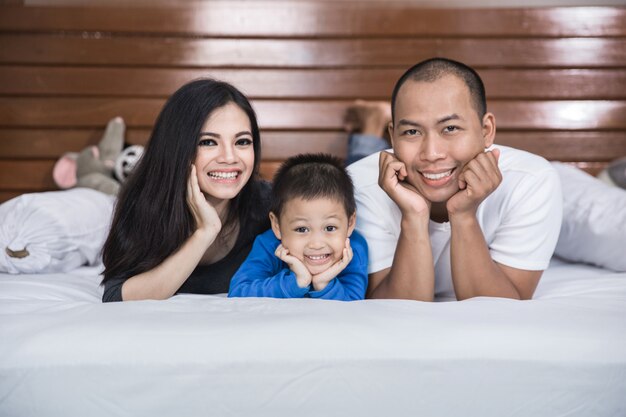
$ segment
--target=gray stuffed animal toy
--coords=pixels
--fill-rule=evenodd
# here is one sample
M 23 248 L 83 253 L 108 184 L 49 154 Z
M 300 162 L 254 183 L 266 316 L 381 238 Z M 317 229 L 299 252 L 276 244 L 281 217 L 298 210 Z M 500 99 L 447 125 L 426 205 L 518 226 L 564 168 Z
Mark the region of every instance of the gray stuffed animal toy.
M 141 156 L 144 147 L 138 145 L 132 146 L 123 151 L 124 143 L 125 125 L 122 117 L 116 117 L 108 122 L 104 135 L 97 146 L 90 146 L 77 153 L 68 153 L 62 156 L 56 163 L 53 170 L 53 178 L 58 187 L 62 189 L 77 187 L 84 187 L 94 189 L 112 195 L 117 195 L 121 183 L 128 175 Z

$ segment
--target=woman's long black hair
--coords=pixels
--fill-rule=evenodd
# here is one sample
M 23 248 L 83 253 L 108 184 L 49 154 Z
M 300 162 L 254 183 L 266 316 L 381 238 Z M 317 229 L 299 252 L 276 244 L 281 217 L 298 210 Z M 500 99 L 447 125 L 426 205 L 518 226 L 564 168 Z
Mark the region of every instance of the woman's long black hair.
M 254 206 L 260 196 L 260 186 L 258 176 L 261 146 L 259 131 L 255 113 L 246 97 L 229 83 L 208 79 L 199 79 L 184 85 L 169 98 L 158 117 L 141 160 L 120 190 L 109 235 L 103 247 L 103 262 L 105 267 L 103 283 L 109 279 L 133 276 L 154 268 L 180 248 L 196 229 L 196 223 L 186 201 L 187 183 L 196 154 L 198 141 L 202 126 L 213 111 L 230 103 L 234 103 L 246 113 L 250 121 L 255 161 L 252 176 L 236 197 L 230 201 L 229 212 L 221 230 L 229 230 L 237 221 L 242 226 L 249 220 L 267 216 L 267 213 L 255 213 Z

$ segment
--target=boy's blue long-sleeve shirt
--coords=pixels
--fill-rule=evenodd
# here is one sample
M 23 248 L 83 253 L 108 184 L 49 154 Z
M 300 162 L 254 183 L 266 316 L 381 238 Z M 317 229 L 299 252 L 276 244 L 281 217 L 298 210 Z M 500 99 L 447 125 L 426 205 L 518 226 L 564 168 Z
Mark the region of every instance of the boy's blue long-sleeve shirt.
M 354 231 L 350 237 L 350 242 L 353 253 L 353 257 L 350 263 L 321 291 L 315 291 L 312 286 L 301 288 L 297 285 L 296 276 L 285 262 L 276 257 L 275 250 L 281 243 L 270 229 L 257 237 L 247 258 L 233 277 L 230 284 L 228 297 L 263 297 L 286 298 L 302 298 L 307 297 L 348 301 L 364 299 L 368 281 L 367 268 L 368 260 L 367 255 L 368 251 L 366 241 L 358 232 Z

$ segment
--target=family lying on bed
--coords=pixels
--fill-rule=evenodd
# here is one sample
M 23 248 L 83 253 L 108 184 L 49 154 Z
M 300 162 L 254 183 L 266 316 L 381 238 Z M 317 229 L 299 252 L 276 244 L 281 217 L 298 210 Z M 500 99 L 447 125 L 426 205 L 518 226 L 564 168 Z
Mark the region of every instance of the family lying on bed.
M 503 146 L 493 147 L 496 130 L 495 116 L 487 111 L 483 82 L 474 70 L 456 61 L 436 58 L 414 65 L 398 80 L 392 95 L 392 122 L 388 127 L 394 151 L 371 155 L 349 166 L 349 175 L 337 159 L 322 155 L 304 155 L 289 159 L 277 172 L 273 187 L 258 179 L 261 143 L 255 114 L 247 98 L 230 84 L 211 80 L 198 80 L 181 87 L 167 102 L 158 118 L 143 158 L 119 194 L 110 232 L 103 249 L 105 301 L 165 299 L 179 292 L 212 294 L 229 292 L 229 296 L 312 297 L 345 300 L 368 298 L 400 298 L 430 301 L 438 293 L 451 292 L 457 299 L 484 296 L 530 299 L 554 251 L 561 227 L 562 199 L 559 178 L 553 167 L 541 157 Z

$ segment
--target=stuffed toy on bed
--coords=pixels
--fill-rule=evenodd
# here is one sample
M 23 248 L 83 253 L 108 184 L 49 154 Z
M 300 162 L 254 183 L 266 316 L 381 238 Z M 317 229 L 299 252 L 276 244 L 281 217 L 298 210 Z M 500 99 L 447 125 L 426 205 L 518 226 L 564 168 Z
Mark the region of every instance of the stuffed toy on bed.
M 53 178 L 57 186 L 62 189 L 81 187 L 94 189 L 110 195 L 117 195 L 121 184 L 129 174 L 143 153 L 143 147 L 139 145 L 134 145 L 124 149 L 124 141 L 125 125 L 122 117 L 117 117 L 109 121 L 103 137 L 97 146 L 90 146 L 78 153 L 73 152 L 64 154 L 56 163 L 53 169 Z

